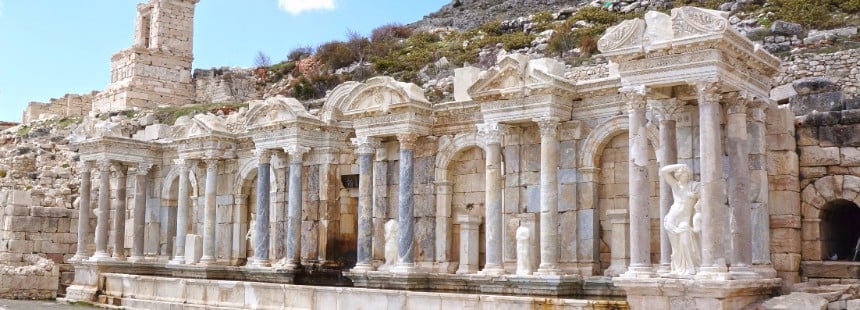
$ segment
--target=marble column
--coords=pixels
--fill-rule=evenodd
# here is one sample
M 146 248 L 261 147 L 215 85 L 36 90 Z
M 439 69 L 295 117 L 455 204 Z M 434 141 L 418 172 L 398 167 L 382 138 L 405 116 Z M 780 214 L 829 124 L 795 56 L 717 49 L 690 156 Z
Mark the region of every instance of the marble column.
M 413 213 L 414 203 L 413 181 L 414 179 L 413 158 L 415 145 L 418 135 L 414 133 L 402 133 L 396 135 L 400 145 L 399 177 L 398 196 L 399 200 L 398 219 L 399 232 L 398 247 L 398 258 L 396 266 L 391 271 L 397 273 L 408 273 L 414 271 L 414 217 Z
M 766 164 L 767 160 L 765 136 L 766 132 L 765 122 L 766 118 L 765 110 L 768 104 L 763 100 L 754 100 L 748 103 L 748 113 L 749 121 L 748 125 L 751 178 L 750 182 L 752 191 L 752 223 L 753 231 L 751 232 L 753 241 L 752 256 L 752 262 L 756 271 L 763 276 L 774 277 L 776 273 L 771 264 L 770 243 L 770 215 L 768 210 L 769 190 Z
M 457 220 L 460 225 L 460 260 L 457 274 L 471 274 L 478 271 L 479 257 L 479 226 L 481 223 L 481 218 L 477 216 L 464 215 L 460 215 Z
M 678 160 L 677 153 L 676 126 L 675 115 L 683 105 L 679 103 L 675 98 L 660 100 L 649 100 L 655 114 L 659 122 L 659 138 L 658 161 L 660 167 L 676 164 Z M 660 250 L 659 273 L 666 273 L 670 272 L 671 248 L 666 230 L 662 222 L 674 201 L 671 186 L 663 180 L 660 180 L 659 186 L 660 194 Z
M 79 191 L 79 212 L 77 236 L 77 248 L 75 256 L 70 260 L 75 261 L 82 261 L 88 258 L 89 256 L 87 249 L 87 240 L 89 236 L 90 213 L 92 212 L 91 207 L 91 192 L 92 188 L 91 183 L 91 179 L 92 161 L 82 161 L 80 164 L 79 170 L 81 174 L 81 183 Z
M 114 242 L 112 258 L 115 260 L 125 260 L 125 237 L 127 197 L 127 176 L 128 168 L 125 164 L 119 163 L 114 163 L 114 169 L 117 173 L 117 183 L 116 196 L 114 202 L 114 206 L 115 214 L 113 223 L 113 232 Z
M 486 220 L 485 229 L 485 264 L 482 274 L 499 275 L 505 273 L 502 260 L 503 254 L 502 242 L 505 229 L 503 221 L 502 188 L 501 155 L 501 144 L 505 130 L 497 123 L 486 123 L 478 125 L 478 131 L 486 146 L 485 191 L 485 216 Z M 470 270 L 461 268 L 458 273 L 464 270 Z M 461 256 L 461 265 L 464 258 Z
M 203 161 L 206 163 L 206 173 L 204 197 L 204 202 L 205 206 L 204 213 L 203 244 L 203 252 L 200 263 L 205 265 L 207 264 L 211 265 L 216 263 L 216 220 L 217 176 L 219 160 L 217 158 L 209 157 Z
M 145 224 L 147 196 L 148 188 L 148 174 L 153 165 L 146 163 L 140 163 L 135 173 L 135 185 L 133 219 L 133 234 L 132 255 L 129 262 L 138 262 L 144 259 Z
M 97 222 L 95 237 L 95 245 L 96 249 L 95 253 L 89 260 L 96 261 L 108 259 L 111 257 L 107 252 L 109 226 L 109 211 L 111 191 L 110 178 L 112 162 L 109 160 L 102 160 L 98 162 L 98 167 L 100 171 L 99 193 L 98 204 L 98 208 L 96 212 Z
M 186 159 L 179 159 L 174 162 L 178 167 L 178 185 L 176 225 L 177 232 L 175 242 L 174 257 L 170 264 L 185 264 L 185 252 L 186 236 L 188 232 L 190 193 L 189 174 L 192 162 Z
M 286 252 L 284 263 L 284 267 L 288 269 L 295 269 L 301 264 L 301 235 L 302 213 L 302 174 L 303 156 L 311 149 L 297 145 L 291 145 L 284 149 L 290 156 L 289 184 L 288 197 Z
M 270 150 L 262 149 L 257 151 L 258 165 L 256 196 L 256 215 L 252 240 L 253 242 L 254 256 L 251 262 L 251 266 L 258 267 L 266 267 L 270 266 L 269 255 L 270 232 L 269 228 L 270 216 L 270 209 L 271 159 L 272 155 Z
M 535 275 L 556 275 L 560 273 L 558 265 L 559 250 L 558 221 L 558 175 L 559 153 L 559 143 L 557 130 L 560 119 L 550 117 L 533 120 L 539 125 L 541 138 L 540 187 L 540 263 Z
M 699 108 L 701 185 L 700 204 L 703 225 L 701 233 L 702 259 L 701 267 L 697 276 L 706 278 L 727 271 L 725 254 L 724 233 L 725 222 L 727 218 L 724 205 L 724 187 L 722 174 L 722 153 L 721 110 L 720 105 L 721 91 L 719 82 L 700 82 L 696 84 Z
M 636 277 L 649 277 L 652 273 L 652 268 L 650 254 L 651 235 L 650 231 L 651 225 L 649 201 L 650 197 L 649 189 L 651 185 L 648 175 L 648 146 L 645 109 L 646 105 L 646 87 L 636 87 L 621 91 L 628 106 L 629 132 L 628 140 L 629 150 L 629 222 L 630 262 L 626 275 Z
M 729 204 L 731 209 L 731 240 L 732 252 L 730 272 L 734 277 L 747 277 L 755 274 L 752 270 L 752 226 L 751 216 L 749 150 L 747 126 L 747 116 L 746 112 L 747 98 L 742 97 L 735 93 L 726 96 L 727 104 L 726 147 L 728 155 L 730 174 L 728 181 Z
M 373 210 L 373 161 L 379 142 L 377 138 L 369 137 L 352 138 L 352 142 L 356 147 L 356 152 L 359 157 L 359 189 L 358 212 L 357 243 L 357 255 L 356 266 L 351 270 L 354 272 L 363 272 L 372 271 L 373 267 L 371 263 L 372 258 Z

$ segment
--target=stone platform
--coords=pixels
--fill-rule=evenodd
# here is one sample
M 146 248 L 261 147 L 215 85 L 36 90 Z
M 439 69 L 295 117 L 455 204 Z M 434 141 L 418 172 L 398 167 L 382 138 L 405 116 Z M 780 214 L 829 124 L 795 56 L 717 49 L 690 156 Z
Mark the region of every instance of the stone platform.
M 105 273 L 101 300 L 113 305 L 131 309 L 161 309 L 168 308 L 197 309 L 369 309 L 563 309 L 567 310 L 588 309 L 627 309 L 627 304 L 623 301 L 591 300 L 541 297 L 517 297 L 474 294 L 425 292 L 340 287 L 303 286 L 287 284 L 175 278 Z
M 667 278 L 637 278 L 617 277 L 612 279 L 615 285 L 625 290 L 630 309 L 669 309 L 673 310 L 694 309 L 722 309 L 726 310 L 739 309 L 754 303 L 777 295 L 782 284 L 782 279 L 733 279 L 729 280 L 719 279 Z

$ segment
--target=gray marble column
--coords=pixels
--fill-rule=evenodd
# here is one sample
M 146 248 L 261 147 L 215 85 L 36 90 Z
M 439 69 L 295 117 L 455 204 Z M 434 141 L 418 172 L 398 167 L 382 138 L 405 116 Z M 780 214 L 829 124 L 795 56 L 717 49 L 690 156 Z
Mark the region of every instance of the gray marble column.
M 751 216 L 749 150 L 747 126 L 747 116 L 746 112 L 747 98 L 740 96 L 735 92 L 726 97 L 728 108 L 727 112 L 726 141 L 730 173 L 728 180 L 729 203 L 731 210 L 731 240 L 732 252 L 730 272 L 734 277 L 748 277 L 756 274 L 752 270 L 752 227 Z
M 659 139 L 658 162 L 661 167 L 677 163 L 678 159 L 677 154 L 676 125 L 675 115 L 683 105 L 674 98 L 660 100 L 649 100 L 655 114 L 659 121 Z M 670 270 L 671 248 L 666 230 L 662 222 L 674 201 L 671 186 L 663 180 L 660 180 L 660 226 L 660 250 L 659 273 L 668 273 Z
M 636 87 L 621 91 L 628 106 L 629 130 L 629 183 L 629 219 L 630 265 L 626 275 L 637 277 L 647 277 L 653 273 L 650 255 L 651 234 L 650 229 L 651 223 L 649 202 L 650 196 L 649 189 L 651 185 L 648 175 L 648 144 L 645 112 L 646 102 L 646 87 Z
M 215 242 L 216 236 L 216 220 L 217 176 L 219 159 L 210 157 L 204 160 L 206 164 L 206 173 L 204 199 L 205 206 L 204 213 L 203 244 L 203 253 L 201 259 L 201 264 L 216 264 L 216 246 Z
M 107 251 L 109 227 L 109 211 L 111 191 L 110 180 L 112 162 L 109 160 L 102 160 L 98 162 L 98 166 L 100 173 L 98 208 L 95 213 L 97 217 L 97 222 L 95 238 L 95 245 L 96 249 L 95 254 L 89 259 L 92 261 L 97 261 L 111 258 Z
M 301 264 L 301 235 L 302 213 L 302 193 L 303 189 L 302 182 L 302 174 L 303 156 L 311 149 L 298 145 L 293 145 L 284 149 L 290 156 L 288 211 L 286 249 L 286 253 L 284 263 L 284 267 L 288 269 L 295 269 Z
M 270 234 L 269 226 L 270 218 L 270 209 L 271 159 L 272 155 L 270 150 L 262 149 L 257 151 L 258 163 L 257 185 L 256 192 L 256 216 L 254 225 L 253 238 L 254 256 L 250 264 L 255 267 L 266 267 L 270 266 L 269 256 Z
M 138 262 L 144 259 L 145 224 L 148 183 L 148 174 L 153 165 L 146 163 L 140 163 L 135 174 L 135 186 L 133 218 L 133 236 L 132 255 L 129 262 Z
M 77 262 L 85 260 L 90 256 L 87 250 L 87 240 L 89 236 L 90 213 L 92 212 L 91 207 L 91 192 L 92 188 L 91 183 L 91 179 L 92 161 L 82 161 L 79 166 L 79 170 L 81 174 L 81 183 L 79 191 L 79 212 L 77 236 L 77 247 L 76 254 L 71 260 Z
M 505 229 L 503 221 L 502 188 L 501 155 L 501 146 L 504 128 L 496 123 L 478 124 L 478 131 L 486 146 L 485 191 L 485 265 L 481 273 L 485 274 L 498 275 L 505 273 L 502 260 L 503 253 L 502 242 Z M 458 273 L 472 270 L 469 268 L 459 268 Z M 465 258 L 461 256 L 461 267 Z M 476 262 L 474 267 L 478 268 Z
M 115 214 L 113 224 L 113 232 L 114 242 L 112 258 L 115 260 L 125 260 L 125 245 L 124 243 L 125 237 L 127 197 L 127 177 L 128 167 L 122 163 L 115 163 L 114 169 L 117 173 L 117 183 L 116 196 L 114 202 L 114 206 Z
M 761 275 L 768 278 L 775 277 L 776 273 L 771 264 L 770 243 L 770 215 L 768 210 L 769 188 L 766 163 L 767 163 L 766 146 L 765 138 L 766 132 L 765 122 L 766 118 L 765 110 L 769 104 L 763 100 L 752 100 L 748 106 L 748 113 L 749 121 L 748 125 L 751 178 L 750 182 L 752 191 L 752 238 L 753 242 L 752 255 L 752 260 L 755 270 Z
M 357 255 L 356 266 L 351 270 L 354 272 L 363 272 L 372 271 L 373 267 L 371 263 L 372 257 L 373 199 L 373 160 L 376 150 L 379 145 L 378 139 L 370 137 L 360 137 L 352 139 L 352 143 L 356 146 L 356 152 L 359 157 L 359 188 L 357 242 Z
M 190 200 L 189 175 L 192 161 L 184 159 L 178 159 L 175 163 L 178 167 L 178 185 L 176 225 L 177 232 L 175 242 L 174 259 L 169 263 L 174 264 L 185 264 L 185 252 L 186 236 L 188 232 L 188 217 Z
M 701 235 L 702 257 L 702 264 L 697 277 L 709 277 L 717 273 L 723 273 L 727 271 L 726 264 L 724 238 L 724 229 L 727 217 L 724 206 L 724 187 L 722 174 L 722 155 L 721 110 L 720 106 L 721 86 L 718 82 L 700 82 L 696 84 L 699 108 L 701 187 L 700 202 L 703 225 Z
M 399 177 L 398 196 L 399 200 L 398 219 L 399 232 L 398 247 L 398 258 L 396 266 L 392 270 L 392 272 L 399 273 L 407 273 L 415 271 L 414 258 L 414 217 L 413 213 L 414 203 L 413 181 L 414 177 L 413 160 L 415 144 L 418 136 L 414 133 L 403 133 L 396 135 L 400 145 Z
M 559 119 L 551 117 L 534 120 L 539 124 L 541 139 L 540 203 L 541 207 L 540 220 L 540 263 L 535 275 L 556 275 L 561 272 L 558 265 L 559 252 L 558 219 L 558 178 L 559 148 L 558 131 Z

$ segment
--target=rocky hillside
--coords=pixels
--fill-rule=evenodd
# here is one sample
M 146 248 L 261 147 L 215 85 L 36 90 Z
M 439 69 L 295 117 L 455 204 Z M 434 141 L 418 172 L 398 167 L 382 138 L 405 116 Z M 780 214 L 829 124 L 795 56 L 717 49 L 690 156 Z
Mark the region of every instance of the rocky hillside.
M 429 14 L 421 20 L 409 25 L 418 28 L 429 29 L 443 27 L 452 27 L 463 30 L 475 28 L 485 23 L 495 20 L 511 20 L 545 11 L 557 12 L 566 9 L 573 9 L 591 1 L 575 0 L 506 0 L 502 1 L 492 0 L 453 0 L 452 2 L 442 7 L 439 11 Z

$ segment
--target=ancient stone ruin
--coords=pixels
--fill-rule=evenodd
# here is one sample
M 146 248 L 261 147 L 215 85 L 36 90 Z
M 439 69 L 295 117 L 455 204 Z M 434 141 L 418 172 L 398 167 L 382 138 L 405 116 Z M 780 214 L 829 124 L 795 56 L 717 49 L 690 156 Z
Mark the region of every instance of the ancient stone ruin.
M 40 167 L 29 152 L 51 152 L 71 164 L 49 170 L 54 190 L 0 190 L 0 297 L 51 298 L 59 292 L 67 300 L 146 309 L 164 307 L 281 309 L 394 308 L 617 309 L 737 309 L 747 306 L 822 305 L 844 310 L 860 306 L 857 247 L 860 194 L 860 122 L 858 101 L 824 78 L 798 79 L 783 100 L 772 100 L 773 80 L 781 70 L 780 61 L 730 27 L 723 12 L 683 6 L 668 13 L 651 12 L 608 29 L 597 45 L 611 62 L 600 75 L 579 74 L 555 60 L 514 54 L 500 56 L 489 70 L 467 67 L 455 70 L 453 102 L 430 102 L 421 87 L 383 76 L 336 86 L 317 109 L 283 95 L 248 101 L 248 107 L 231 113 L 182 116 L 172 125 L 154 123 L 145 116 L 131 124 L 88 117 L 63 141 L 38 143 L 8 154 L 11 162 Z M 192 0 L 153 0 L 139 7 L 136 44 L 113 57 L 112 85 L 93 99 L 92 111 L 186 104 L 201 96 L 248 99 L 240 85 L 190 81 Z M 224 76 L 217 71 L 198 71 L 200 76 Z M 197 89 L 223 87 L 215 93 Z

